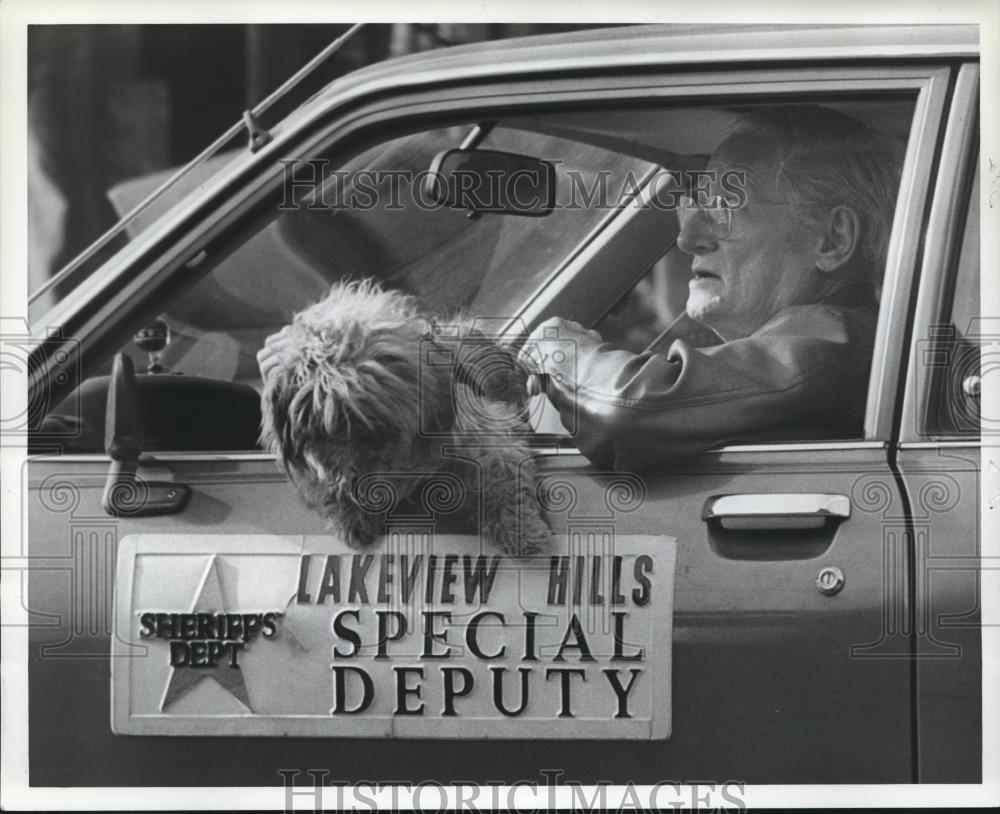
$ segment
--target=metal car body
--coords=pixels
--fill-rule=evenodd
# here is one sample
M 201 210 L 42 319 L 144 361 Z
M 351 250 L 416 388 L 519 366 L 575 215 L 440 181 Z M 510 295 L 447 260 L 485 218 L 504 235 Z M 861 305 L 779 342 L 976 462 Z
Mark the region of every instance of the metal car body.
M 978 41 L 975 27 L 922 26 L 674 27 L 621 28 L 462 47 L 381 63 L 338 80 L 267 131 L 267 143 L 236 152 L 180 199 L 132 219 L 133 239 L 35 320 L 37 386 L 53 409 L 83 380 L 107 371 L 112 355 L 153 319 L 183 305 L 188 333 L 197 341 L 214 330 L 239 344 L 229 381 L 248 381 L 247 351 L 330 282 L 282 265 L 277 253 L 253 269 L 241 247 L 268 227 L 288 184 L 287 166 L 322 156 L 340 167 L 392 139 L 489 120 L 514 124 L 500 134 L 524 150 L 547 139 L 578 140 L 582 160 L 617 149 L 639 170 L 656 163 L 649 137 L 661 121 L 721 123 L 728 110 L 785 99 L 813 99 L 883 114 L 904 129 L 907 151 L 885 276 L 863 437 L 731 445 L 639 475 L 599 471 L 557 434 L 540 433 L 534 445 L 541 477 L 572 495 L 550 512 L 559 528 L 592 534 L 668 534 L 678 539 L 674 616 L 673 734 L 663 741 L 432 740 L 120 737 L 111 733 L 108 693 L 113 582 L 118 541 L 134 533 L 323 534 L 322 520 L 303 508 L 271 456 L 252 448 L 146 449 L 137 465 L 143 479 L 190 487 L 188 505 L 174 514 L 110 517 L 100 504 L 111 462 L 102 452 L 37 448 L 27 465 L 26 515 L 30 530 L 30 766 L 35 785 L 274 785 L 281 767 L 326 768 L 345 782 L 366 778 L 508 781 L 559 768 L 567 779 L 642 783 L 695 778 L 763 783 L 975 783 L 981 781 L 981 682 L 978 562 L 979 428 L 964 381 L 975 374 L 967 349 L 987 332 L 978 318 Z M 556 314 L 597 326 L 661 256 L 671 216 L 618 207 L 592 224 L 568 227 L 544 274 L 524 277 L 508 297 L 476 303 L 484 314 L 498 301 L 510 335 Z M 716 513 L 719 496 L 743 496 L 765 517 L 785 515 L 794 495 L 839 497 L 850 510 L 816 527 L 780 531 L 726 527 Z M 255 322 L 225 299 L 243 296 L 239 275 L 258 282 L 272 267 L 277 307 Z M 212 310 L 198 317 L 190 295 L 212 275 L 220 281 Z M 704 154 L 697 128 L 664 147 L 675 155 Z M 534 232 L 516 232 L 520 247 L 546 236 L 543 218 Z M 967 420 L 940 420 L 943 399 Z M 507 280 L 518 258 L 515 250 L 497 278 Z

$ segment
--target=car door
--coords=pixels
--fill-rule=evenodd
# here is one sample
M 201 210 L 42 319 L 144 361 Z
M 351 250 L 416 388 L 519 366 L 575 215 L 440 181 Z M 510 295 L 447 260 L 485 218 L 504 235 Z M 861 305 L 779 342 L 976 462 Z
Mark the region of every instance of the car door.
M 980 315 L 980 184 L 978 65 L 964 65 L 958 74 L 929 223 L 927 248 L 923 260 L 897 458 L 911 512 L 915 594 L 909 631 L 914 638 L 918 773 L 923 782 L 980 782 L 982 766 L 980 567 L 990 568 L 990 558 L 981 561 L 980 508 L 981 432 L 989 432 L 989 422 L 982 419 L 979 396 L 981 348 L 996 339 L 996 325 Z
M 273 152 L 237 169 L 185 216 L 161 222 L 156 241 L 139 242 L 98 273 L 91 288 L 49 315 L 79 342 L 87 364 L 97 370 L 140 327 L 181 295 L 181 277 L 198 278 L 245 240 L 249 222 L 282 193 L 281 158 L 306 161 L 319 154 L 357 155 L 356 139 L 436 119 L 445 125 L 499 115 L 542 116 L 553 109 L 588 113 L 654 104 L 723 107 L 801 98 L 835 104 L 858 98 L 878 105 L 888 99 L 909 105 L 906 159 L 884 284 L 864 432 L 859 438 L 734 445 L 640 474 L 600 471 L 559 437 L 538 436 L 535 451 L 554 530 L 568 534 L 580 551 L 610 551 L 616 534 L 664 534 L 678 539 L 674 613 L 672 735 L 664 741 L 434 741 L 433 746 L 405 740 L 227 739 L 222 762 L 216 738 L 117 737 L 110 733 L 108 693 L 112 595 L 118 542 L 132 534 L 323 534 L 322 520 L 304 509 L 272 458 L 255 449 L 146 451 L 138 466 L 143 479 L 190 489 L 190 499 L 180 512 L 142 517 L 109 517 L 100 504 L 111 462 L 100 453 L 37 455 L 28 463 L 31 634 L 30 693 L 32 783 L 43 785 L 179 784 L 274 785 L 282 768 L 330 767 L 346 782 L 390 773 L 395 777 L 513 781 L 549 769 L 561 770 L 565 779 L 645 783 L 707 777 L 756 783 L 911 782 L 916 776 L 909 636 L 900 635 L 912 564 L 901 541 L 908 534 L 904 498 L 890 463 L 909 304 L 952 71 L 947 65 L 875 65 L 606 75 L 591 68 L 569 78 L 475 82 L 374 98 L 359 109 L 306 120 L 279 134 Z M 563 251 L 541 280 L 532 276 L 505 316 L 528 328 L 556 313 L 594 325 L 662 253 L 649 239 L 664 222 L 627 214 L 620 206 Z M 755 529 L 736 522 L 721 498 L 736 498 L 757 515 Z M 799 499 L 809 504 L 806 521 L 788 508 Z M 245 352 L 232 369 L 246 370 Z

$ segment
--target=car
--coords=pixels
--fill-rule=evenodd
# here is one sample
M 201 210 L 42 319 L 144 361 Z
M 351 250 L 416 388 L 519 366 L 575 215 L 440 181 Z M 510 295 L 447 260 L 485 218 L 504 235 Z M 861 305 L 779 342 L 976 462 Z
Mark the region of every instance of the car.
M 32 315 L 32 405 L 38 405 L 27 468 L 30 556 L 29 756 L 32 786 L 276 786 L 288 767 L 325 769 L 345 783 L 375 777 L 509 783 L 557 768 L 565 780 L 646 783 L 700 779 L 758 784 L 981 783 L 982 765 L 979 491 L 981 438 L 979 348 L 995 338 L 980 314 L 979 45 L 975 26 L 620 27 L 457 47 L 380 63 L 338 79 L 275 123 L 256 110 L 231 144 L 192 166 L 141 210 L 132 211 L 166 176 L 126 183 L 111 193 L 125 219 L 112 236 L 129 238 L 108 257 L 96 253 L 57 276 L 60 298 Z M 612 707 L 589 701 L 568 723 L 553 708 L 533 730 L 490 711 L 463 728 L 443 715 L 405 728 L 371 728 L 357 715 L 346 725 L 252 724 L 218 681 L 196 712 L 159 708 L 137 723 L 128 704 L 162 689 L 168 665 L 141 657 L 174 622 L 155 615 L 199 611 L 193 589 L 216 577 L 191 565 L 192 592 L 171 604 L 157 590 L 179 575 L 141 578 L 142 552 L 214 563 L 258 545 L 276 555 L 289 540 L 329 540 L 330 533 L 259 444 L 261 382 L 255 356 L 265 340 L 340 280 L 371 278 L 413 294 L 432 311 L 472 313 L 490 336 L 515 344 L 552 315 L 577 321 L 624 347 L 640 350 L 682 312 L 690 262 L 676 249 L 677 211 L 654 205 L 655 193 L 702 166 L 739 113 L 779 103 L 832 107 L 906 143 L 905 158 L 884 277 L 864 424 L 852 437 L 747 439 L 637 473 L 609 471 L 589 463 L 543 402 L 532 402 L 532 449 L 554 531 L 594 557 L 655 551 L 666 595 L 651 613 L 628 606 L 648 627 L 648 720 L 615 723 Z M 506 181 L 519 169 L 537 169 L 520 212 L 508 193 L 470 203 L 449 186 L 449 164 L 474 154 Z M 295 659 L 283 649 L 266 702 L 297 681 Z M 290 626 L 293 609 L 241 595 L 241 613 L 285 613 Z M 299 595 L 317 597 L 320 564 L 300 564 Z M 190 659 L 236 659 L 221 643 L 216 650 L 178 650 L 175 671 Z M 404 526 L 440 534 L 448 518 L 407 516 Z M 260 638 L 242 659 L 262 658 L 272 644 Z M 373 693 L 420 692 L 404 680 L 401 690 L 377 683 Z M 249 583 L 271 591 L 264 572 Z

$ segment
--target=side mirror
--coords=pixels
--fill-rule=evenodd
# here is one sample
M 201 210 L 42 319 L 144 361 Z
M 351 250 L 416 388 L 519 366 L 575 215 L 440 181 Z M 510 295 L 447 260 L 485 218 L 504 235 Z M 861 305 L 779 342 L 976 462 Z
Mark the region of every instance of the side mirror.
M 426 199 L 435 204 L 468 210 L 473 215 L 484 213 L 538 217 L 547 215 L 555 208 L 556 192 L 555 164 L 533 157 L 491 150 L 467 149 L 460 148 L 444 151 L 436 155 L 425 178 L 423 191 Z
M 105 452 L 112 460 L 102 498 L 102 506 L 107 513 L 114 516 L 144 516 L 170 514 L 181 511 L 190 497 L 191 490 L 186 484 L 146 481 L 137 476 L 138 462 L 142 449 L 142 433 L 138 394 L 133 363 L 125 353 L 119 353 L 115 358 L 108 392 L 105 419 Z

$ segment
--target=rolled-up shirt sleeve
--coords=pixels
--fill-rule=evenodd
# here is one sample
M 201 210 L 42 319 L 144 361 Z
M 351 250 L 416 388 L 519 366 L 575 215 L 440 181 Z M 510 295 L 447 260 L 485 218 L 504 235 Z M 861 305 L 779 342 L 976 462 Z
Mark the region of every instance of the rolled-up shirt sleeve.
M 548 355 L 541 365 L 548 378 L 546 392 L 580 451 L 599 466 L 637 470 L 734 441 L 814 435 L 827 438 L 861 430 L 874 332 L 873 309 L 849 309 L 820 305 L 789 308 L 750 337 L 707 348 L 696 348 L 678 339 L 664 352 L 629 353 L 598 341 L 592 331 L 560 330 L 560 339 L 571 352 Z

